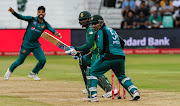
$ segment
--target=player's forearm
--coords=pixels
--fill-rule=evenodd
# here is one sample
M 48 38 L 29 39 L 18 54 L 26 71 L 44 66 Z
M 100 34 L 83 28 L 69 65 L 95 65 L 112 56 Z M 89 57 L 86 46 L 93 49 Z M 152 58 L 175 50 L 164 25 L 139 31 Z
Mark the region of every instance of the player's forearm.
M 22 19 L 22 15 L 19 14 L 15 12 L 12 13 L 12 14 L 19 19 Z
M 89 51 L 91 48 L 93 44 L 87 43 L 83 45 L 76 48 L 77 51 Z
M 53 33 L 55 36 L 55 34 L 57 31 L 53 28 L 51 26 L 48 22 L 47 25 L 47 29 Z
M 89 53 L 91 51 L 89 50 L 85 51 L 81 51 L 81 54 L 84 55 Z
M 78 47 L 77 48 L 78 51 L 86 51 L 91 49 L 92 48 L 94 44 L 95 34 L 93 35 L 87 36 L 86 39 L 86 44 L 83 45 Z
M 28 17 L 22 15 L 17 13 L 18 12 L 13 12 L 12 14 L 19 19 L 24 20 L 32 19 L 30 16 Z
M 51 27 L 47 29 L 50 31 L 55 35 L 55 34 L 57 31 Z

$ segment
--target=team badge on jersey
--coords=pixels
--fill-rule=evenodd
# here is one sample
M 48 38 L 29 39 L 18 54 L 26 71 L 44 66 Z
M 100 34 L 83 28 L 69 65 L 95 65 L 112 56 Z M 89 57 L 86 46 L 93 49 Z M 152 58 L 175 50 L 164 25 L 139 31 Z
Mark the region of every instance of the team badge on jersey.
M 42 25 L 41 28 L 44 28 L 44 25 Z
M 97 35 L 97 38 L 99 38 L 99 35 Z
M 35 25 L 38 23 L 34 22 L 32 23 Z
M 23 53 L 26 53 L 26 50 L 23 50 Z
M 31 30 L 35 30 L 35 27 L 31 27 Z

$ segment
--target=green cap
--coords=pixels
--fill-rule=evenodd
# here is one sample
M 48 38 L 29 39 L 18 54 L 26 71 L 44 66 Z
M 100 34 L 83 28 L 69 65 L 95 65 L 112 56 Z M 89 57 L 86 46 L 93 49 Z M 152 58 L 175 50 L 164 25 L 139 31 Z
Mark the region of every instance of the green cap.
M 102 16 L 98 15 L 93 15 L 91 18 L 91 23 L 94 24 L 92 23 L 97 23 L 101 21 L 103 21 L 103 20 Z
M 91 16 L 91 14 L 87 11 L 83 11 L 79 14 L 79 18 L 77 19 L 84 19 L 92 17 Z

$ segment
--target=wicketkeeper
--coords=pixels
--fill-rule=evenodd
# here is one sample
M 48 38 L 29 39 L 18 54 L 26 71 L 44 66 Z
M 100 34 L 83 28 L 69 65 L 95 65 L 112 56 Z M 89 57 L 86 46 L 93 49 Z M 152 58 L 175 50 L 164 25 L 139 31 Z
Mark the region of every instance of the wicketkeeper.
M 90 70 L 90 76 L 88 77 L 93 77 L 93 79 L 91 81 L 91 88 L 89 89 L 92 89 L 91 96 L 91 98 L 86 98 L 89 100 L 87 101 L 92 101 L 96 102 L 98 101 L 97 94 L 97 80 L 99 76 L 101 76 L 109 70 L 112 69 L 121 85 L 126 89 L 131 96 L 133 98 L 130 100 L 138 100 L 140 97 L 140 95 L 137 89 L 137 87 L 135 87 L 131 81 L 131 78 L 126 77 L 125 72 L 125 55 L 123 51 L 124 46 L 124 42 L 122 39 L 113 29 L 106 26 L 103 19 L 100 15 L 95 15 L 91 17 L 91 22 L 93 26 L 93 27 L 97 32 L 97 45 L 99 49 L 100 56 L 91 67 Z
M 94 29 L 93 29 L 91 24 L 90 26 L 90 22 L 91 14 L 89 12 L 85 11 L 84 11 L 79 14 L 79 22 L 81 26 L 86 28 L 86 44 L 83 45 L 75 48 L 74 50 L 72 47 L 71 52 L 77 53 L 75 52 L 77 51 L 81 51 L 82 56 L 81 57 L 83 58 L 80 58 L 80 68 L 82 72 L 82 73 L 86 88 L 87 89 L 83 90 L 83 93 L 87 93 L 89 94 L 88 98 L 90 98 L 91 92 L 89 90 L 90 86 L 90 82 L 92 77 L 89 77 L 90 70 L 89 70 L 92 65 L 99 57 L 99 50 L 97 49 L 96 40 L 96 33 Z M 111 97 L 112 95 L 112 91 L 111 93 L 112 87 L 106 76 L 102 75 L 97 77 L 98 83 L 98 85 L 107 93 L 102 96 L 103 97 Z M 117 94 L 117 89 L 115 89 L 115 94 Z M 83 100 L 86 101 L 86 98 Z M 79 54 L 75 54 L 76 56 Z M 87 55 L 84 55 L 85 54 Z
M 14 70 L 16 68 L 23 63 L 27 56 L 28 56 L 32 51 L 34 55 L 39 62 L 37 64 L 30 74 L 29 73 L 28 77 L 33 79 L 36 80 L 40 80 L 40 79 L 37 75 L 39 71 L 43 68 L 46 62 L 46 59 L 43 51 L 38 40 L 44 30 L 47 29 L 51 31 L 55 36 L 61 37 L 61 35 L 52 28 L 49 23 L 48 23 L 44 20 L 45 12 L 45 8 L 44 6 L 40 6 L 37 11 L 37 17 L 28 16 L 24 16 L 15 12 L 13 8 L 12 10 L 11 6 L 8 11 L 10 11 L 13 15 L 19 19 L 23 20 L 28 22 L 28 27 L 27 25 L 26 31 L 24 35 L 23 41 L 18 59 L 7 69 L 7 71 L 4 76 L 4 77 L 7 81 Z

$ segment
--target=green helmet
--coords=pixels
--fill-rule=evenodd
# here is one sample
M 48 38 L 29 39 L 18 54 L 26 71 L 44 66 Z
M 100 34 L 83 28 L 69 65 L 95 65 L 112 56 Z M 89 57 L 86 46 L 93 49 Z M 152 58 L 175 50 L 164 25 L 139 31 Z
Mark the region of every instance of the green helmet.
M 77 19 L 81 20 L 86 19 L 91 17 L 91 14 L 87 11 L 83 11 L 79 14 L 79 18 Z
M 103 20 L 102 16 L 98 15 L 93 15 L 91 18 L 91 24 L 97 23 L 103 21 Z
M 91 15 L 88 11 L 83 11 L 79 14 L 79 18 L 77 19 L 79 19 L 79 23 L 82 27 L 86 27 L 87 28 L 89 26 Z

